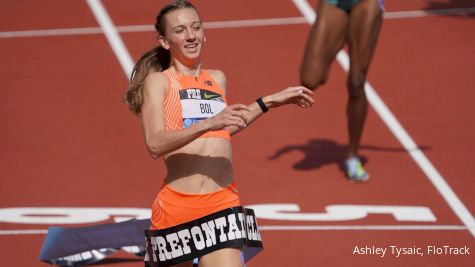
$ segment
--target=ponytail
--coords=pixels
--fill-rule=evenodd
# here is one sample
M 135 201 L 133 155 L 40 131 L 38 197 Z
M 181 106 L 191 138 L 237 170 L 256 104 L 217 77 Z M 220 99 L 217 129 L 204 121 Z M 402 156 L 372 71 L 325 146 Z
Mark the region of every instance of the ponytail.
M 134 67 L 131 75 L 127 91 L 123 97 L 123 101 L 128 107 L 133 114 L 140 116 L 143 102 L 143 87 L 144 81 L 148 74 L 152 72 L 160 72 L 168 68 L 170 63 L 170 52 L 162 47 L 158 46 L 143 54 Z

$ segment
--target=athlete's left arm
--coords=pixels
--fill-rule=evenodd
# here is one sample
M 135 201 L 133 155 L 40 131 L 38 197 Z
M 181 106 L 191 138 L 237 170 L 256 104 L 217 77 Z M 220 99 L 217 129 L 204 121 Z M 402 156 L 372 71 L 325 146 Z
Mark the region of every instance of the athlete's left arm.
M 307 108 L 312 106 L 314 101 L 312 97 L 313 93 L 311 90 L 302 86 L 297 86 L 295 87 L 289 87 L 285 89 L 270 95 L 262 97 L 262 101 L 266 108 L 269 109 L 276 108 L 288 104 L 295 104 L 302 108 Z M 256 101 L 247 106 L 251 111 L 243 110 L 246 120 L 246 127 L 251 124 L 265 112 L 263 110 Z M 227 95 L 226 78 L 223 72 L 218 70 L 213 70 L 209 72 L 215 80 L 220 86 Z M 231 135 L 235 134 L 239 132 L 244 129 L 243 127 L 231 126 L 229 127 Z

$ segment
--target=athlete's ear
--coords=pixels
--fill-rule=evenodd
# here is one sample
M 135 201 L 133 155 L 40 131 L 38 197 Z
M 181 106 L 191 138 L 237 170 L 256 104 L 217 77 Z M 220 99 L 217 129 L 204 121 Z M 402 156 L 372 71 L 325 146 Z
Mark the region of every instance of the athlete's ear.
M 169 45 L 167 40 L 166 39 L 163 35 L 159 35 L 158 38 L 158 40 L 160 44 L 163 48 L 167 50 L 169 49 Z
M 206 42 L 206 38 L 205 36 L 203 40 L 204 42 L 205 44 Z

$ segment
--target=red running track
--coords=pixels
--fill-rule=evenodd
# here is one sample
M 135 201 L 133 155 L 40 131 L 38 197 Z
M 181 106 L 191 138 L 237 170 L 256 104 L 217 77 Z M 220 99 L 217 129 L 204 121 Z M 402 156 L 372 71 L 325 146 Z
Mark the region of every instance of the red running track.
M 316 93 L 317 104 L 310 110 L 298 110 L 290 107 L 273 111 L 247 130 L 233 138 L 235 172 L 243 203 L 247 205 L 288 203 L 298 205 L 297 220 L 291 221 L 282 213 L 277 218 L 260 220 L 265 249 L 249 266 L 475 266 L 475 241 L 473 231 L 457 215 L 459 211 L 451 206 L 396 138 L 375 109 L 370 109 L 362 143 L 361 152 L 372 180 L 365 184 L 348 183 L 339 167 L 346 141 L 345 94 L 345 72 L 336 61 L 332 66 L 329 82 Z M 85 0 L 14 1 L 5 0 L 0 7 L 0 49 L 3 83 L 0 101 L 0 209 L 26 207 L 84 207 L 149 208 L 164 176 L 163 163 L 149 159 L 145 150 L 140 124 L 120 102 L 128 79 L 104 35 L 93 31 L 99 25 Z M 475 129 L 473 97 L 475 58 L 475 18 L 473 1 L 386 0 L 386 17 L 369 77 L 370 83 L 473 218 L 475 203 L 473 196 L 475 165 L 473 159 Z M 278 18 L 284 25 L 223 28 L 208 28 L 203 67 L 222 69 L 228 77 L 230 102 L 250 103 L 258 96 L 298 83 L 298 71 L 309 26 L 292 0 L 219 2 L 204 0 L 196 3 L 203 19 L 208 22 Z M 14 230 L 47 229 L 47 224 L 10 223 L 0 219 L 0 266 L 47 266 L 37 260 L 45 233 L 10 232 Z M 324 220 L 316 215 L 304 222 L 303 215 L 323 214 L 329 205 L 421 207 L 429 209 L 436 221 L 400 221 L 390 214 L 369 214 L 359 219 L 351 219 L 349 214 L 341 220 Z M 163 1 L 146 1 L 104 0 L 103 4 L 116 26 L 150 25 Z M 154 45 L 154 32 L 147 31 L 123 32 L 119 35 L 134 60 Z M 402 248 L 445 246 L 470 248 L 471 255 L 390 255 L 391 246 Z M 104 266 L 142 266 L 141 259 L 119 252 L 104 262 Z M 354 254 L 355 246 L 388 248 L 386 256 Z M 60 31 L 51 36 L 35 31 L 31 37 L 17 37 L 26 30 L 71 29 L 76 33 L 68 35 Z M 92 33 L 76 34 L 78 28 L 88 28 Z M 299 18 L 294 25 L 281 18 Z M 446 14 L 456 7 L 456 14 Z

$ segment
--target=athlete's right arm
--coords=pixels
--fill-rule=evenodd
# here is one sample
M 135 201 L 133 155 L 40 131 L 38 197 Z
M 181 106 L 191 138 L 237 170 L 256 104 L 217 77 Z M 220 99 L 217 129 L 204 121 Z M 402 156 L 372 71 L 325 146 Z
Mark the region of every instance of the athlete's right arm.
M 189 143 L 210 129 L 210 125 L 206 123 L 198 123 L 185 129 L 177 130 L 165 130 L 164 100 L 167 89 L 168 83 L 166 76 L 159 72 L 149 73 L 144 82 L 143 91 L 143 101 L 141 115 L 146 144 L 149 152 L 152 158 L 155 159 L 163 155 L 178 149 Z
M 221 129 L 230 126 L 237 126 L 244 127 L 244 118 L 241 109 L 248 109 L 245 105 L 239 104 L 228 107 L 217 115 L 209 119 L 204 120 L 189 127 L 184 129 L 174 130 L 165 130 L 164 101 L 168 83 L 166 76 L 159 72 L 155 72 L 148 75 L 144 82 L 143 93 L 143 101 L 141 113 L 141 117 L 144 131 L 146 145 L 151 156 L 155 159 L 163 155 L 176 150 L 186 145 L 208 131 Z

